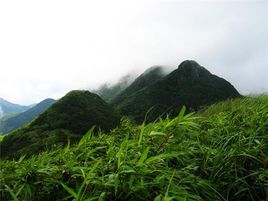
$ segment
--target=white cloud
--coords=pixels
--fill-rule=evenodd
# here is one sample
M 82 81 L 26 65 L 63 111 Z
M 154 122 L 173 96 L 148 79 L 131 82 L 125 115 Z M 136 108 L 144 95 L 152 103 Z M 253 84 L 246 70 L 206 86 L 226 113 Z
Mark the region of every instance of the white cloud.
M 0 1 L 0 96 L 14 102 L 25 104 L 39 101 L 47 97 L 58 98 L 70 90 L 96 86 L 106 81 L 112 81 L 134 69 L 139 72 L 153 65 L 161 65 L 176 66 L 185 59 L 194 59 L 214 73 L 224 77 L 233 83 L 243 93 L 268 91 L 268 81 L 264 75 L 268 73 L 268 46 L 267 42 L 268 28 L 268 1 L 208 1 L 204 2 L 168 1 L 72 1 L 68 0 L 26 1 Z

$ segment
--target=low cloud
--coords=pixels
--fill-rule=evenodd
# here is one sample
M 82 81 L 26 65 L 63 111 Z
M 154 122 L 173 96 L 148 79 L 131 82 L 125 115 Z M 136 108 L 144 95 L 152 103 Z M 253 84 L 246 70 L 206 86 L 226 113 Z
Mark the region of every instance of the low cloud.
M 243 94 L 268 92 L 268 80 L 265 75 L 268 75 L 268 1 L 178 1 L 174 0 L 166 1 L 157 0 L 151 1 L 81 1 L 77 2 L 67 1 L 54 1 L 50 0 L 43 2 L 29 1 L 16 1 L 16 5 L 8 1 L 0 1 L 0 19 L 5 19 L 0 22 L 2 30 L 0 34 L 0 64 L 1 68 L 0 91 L 0 96 L 16 103 L 27 104 L 40 101 L 47 97 L 58 98 L 73 89 L 95 88 L 104 83 L 113 83 L 121 77 L 133 71 L 141 73 L 147 68 L 154 65 L 170 66 L 175 69 L 183 60 L 193 59 L 212 72 L 227 79 Z

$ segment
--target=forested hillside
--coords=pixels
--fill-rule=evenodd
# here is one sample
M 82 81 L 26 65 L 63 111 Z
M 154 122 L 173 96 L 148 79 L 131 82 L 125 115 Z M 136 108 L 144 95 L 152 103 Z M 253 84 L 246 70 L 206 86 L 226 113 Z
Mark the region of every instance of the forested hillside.
M 142 123 L 145 118 L 149 122 L 155 121 L 160 116 L 164 117 L 168 114 L 174 117 L 178 114 L 181 108 L 185 105 L 188 111 L 196 111 L 205 106 L 221 101 L 232 98 L 241 97 L 238 91 L 227 81 L 211 73 L 206 69 L 198 64 L 197 62 L 190 60 L 186 60 L 179 65 L 178 68 L 160 79 L 153 79 L 154 81 L 147 82 L 140 87 L 136 88 L 131 93 L 127 93 L 128 88 L 131 88 L 135 82 L 126 89 L 125 95 L 121 98 L 122 95 L 119 94 L 118 98 L 115 98 L 116 102 L 112 102 L 113 106 L 123 115 L 130 116 L 134 118 L 138 123 Z

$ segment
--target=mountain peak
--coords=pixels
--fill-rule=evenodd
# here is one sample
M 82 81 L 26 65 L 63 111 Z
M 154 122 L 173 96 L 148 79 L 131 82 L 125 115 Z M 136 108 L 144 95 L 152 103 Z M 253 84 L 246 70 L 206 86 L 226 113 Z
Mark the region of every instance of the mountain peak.
M 104 101 L 97 95 L 86 90 L 73 90 L 68 93 L 54 104 L 34 121 L 31 125 L 36 126 L 42 126 L 44 123 L 48 125 L 48 130 L 61 129 L 66 129 L 80 135 L 86 132 L 90 128 L 95 125 L 97 128 L 101 128 L 106 131 L 107 131 L 117 126 L 120 118 L 114 110 Z
M 163 67 L 161 66 L 159 66 L 155 65 L 157 66 L 152 66 L 144 71 L 143 75 L 145 75 L 149 73 L 157 73 L 162 74 L 163 72 Z
M 193 78 L 191 79 L 199 78 L 201 74 L 211 74 L 208 70 L 197 63 L 196 61 L 192 60 L 185 60 L 178 66 L 178 70 L 179 74 L 183 76 L 185 78 Z
M 146 70 L 132 82 L 130 86 L 129 86 L 114 98 L 111 102 L 112 105 L 114 106 L 118 104 L 118 103 L 122 101 L 127 97 L 144 88 L 154 83 L 165 76 L 166 74 L 166 72 L 164 71 L 162 66 L 153 66 Z
M 118 101 L 114 104 L 121 114 L 134 117 L 137 122 L 142 123 L 146 117 L 146 122 L 154 121 L 161 116 L 164 117 L 169 113 L 170 117 L 175 116 L 179 113 L 182 106 L 186 106 L 187 111 L 193 110 L 197 110 L 204 106 L 220 101 L 232 98 L 240 97 L 239 92 L 227 81 L 211 73 L 205 68 L 200 65 L 195 61 L 191 60 L 186 60 L 179 65 L 177 69 L 165 76 L 152 82 L 146 83 L 142 86 L 142 90 L 137 90 L 121 99 L 117 99 Z
M 188 68 L 197 67 L 201 66 L 195 61 L 193 60 L 186 60 L 182 62 L 178 67 L 179 69 L 184 68 Z

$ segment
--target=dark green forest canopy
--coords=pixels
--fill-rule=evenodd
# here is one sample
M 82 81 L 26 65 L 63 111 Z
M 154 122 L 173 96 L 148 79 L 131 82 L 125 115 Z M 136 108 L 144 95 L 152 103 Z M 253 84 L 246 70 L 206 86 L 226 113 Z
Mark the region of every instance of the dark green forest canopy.
M 128 97 L 147 86 L 151 85 L 157 81 L 162 78 L 166 75 L 166 73 L 163 68 L 164 67 L 159 66 L 155 66 L 148 69 L 138 77 L 124 90 L 120 93 L 113 99 L 111 101 L 111 105 L 115 106 L 115 107 L 123 101 Z
M 90 91 L 72 91 L 54 104 L 46 111 L 42 114 L 29 125 L 19 129 L 7 135 L 1 143 L 1 157 L 11 156 L 12 157 L 17 157 L 26 153 L 34 153 L 43 150 L 47 147 L 49 147 L 56 143 L 67 143 L 69 137 L 74 141 L 81 138 L 81 137 L 87 130 L 93 126 L 96 126 L 96 130 L 100 129 L 107 131 L 115 127 L 119 124 L 120 118 L 118 114 L 105 102 L 97 95 L 89 92 Z
M 232 98 L 241 97 L 237 90 L 227 81 L 217 76 L 212 74 L 207 70 L 196 62 L 191 60 L 186 60 L 180 64 L 178 68 L 166 76 L 151 83 L 151 82 L 144 85 L 118 101 L 113 104 L 118 110 L 123 115 L 131 116 L 139 123 L 143 122 L 148 111 L 147 120 L 150 122 L 155 120 L 159 117 L 168 114 L 174 117 L 180 110 L 183 105 L 186 105 L 188 111 L 193 110 L 197 110 L 204 106 L 220 101 Z M 128 88 L 132 88 L 131 84 Z

